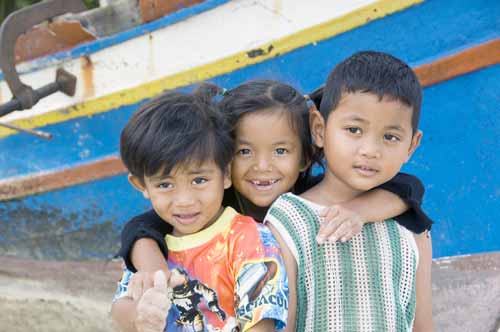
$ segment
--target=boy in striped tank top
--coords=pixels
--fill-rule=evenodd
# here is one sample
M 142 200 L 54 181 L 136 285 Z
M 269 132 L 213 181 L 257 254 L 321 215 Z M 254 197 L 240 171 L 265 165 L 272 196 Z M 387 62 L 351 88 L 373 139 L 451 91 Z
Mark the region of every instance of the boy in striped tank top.
M 340 63 L 329 76 L 325 88 L 318 91 L 312 98 L 322 98 L 319 111 L 312 111 L 310 117 L 311 134 L 324 155 L 326 169 L 324 179 L 318 184 L 299 196 L 289 193 L 282 195 L 271 207 L 265 219 L 280 243 L 289 276 L 290 295 L 297 294 L 297 331 L 432 331 L 431 278 L 432 245 L 428 233 L 414 234 L 394 221 L 365 224 L 361 232 L 347 242 L 329 242 L 318 245 L 316 239 L 321 222 L 319 212 L 322 208 L 350 200 L 391 179 L 409 159 L 420 143 L 422 133 L 418 129 L 422 91 L 416 75 L 405 63 L 387 54 L 376 52 L 359 52 Z

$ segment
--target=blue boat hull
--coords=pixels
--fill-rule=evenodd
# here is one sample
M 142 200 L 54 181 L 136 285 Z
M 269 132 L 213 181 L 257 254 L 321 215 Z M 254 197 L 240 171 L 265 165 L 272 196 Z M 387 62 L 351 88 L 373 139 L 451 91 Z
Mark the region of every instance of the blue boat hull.
M 500 225 L 497 221 L 500 192 L 500 154 L 500 123 L 499 119 L 500 91 L 500 65 L 496 64 L 425 88 L 421 125 L 424 135 L 422 145 L 403 171 L 417 175 L 424 182 L 426 189 L 424 208 L 435 221 L 432 231 L 434 257 L 451 256 L 500 250 L 500 242 L 495 235 L 500 233 Z M 212 78 L 213 82 L 229 88 L 251 78 L 271 78 L 289 82 L 306 93 L 321 85 L 334 65 L 354 52 L 363 49 L 371 49 L 389 52 L 415 66 L 430 63 L 450 54 L 500 37 L 500 4 L 496 1 L 458 1 L 450 2 L 431 0 L 320 42 L 307 45 L 282 55 Z M 0 202 L 0 253 L 43 258 L 75 258 L 110 257 L 117 251 L 121 227 L 125 221 L 148 208 L 149 203 L 132 189 L 123 174 L 57 190 Z M 138 103 L 121 107 L 87 117 L 82 117 L 43 127 L 55 136 L 52 142 L 41 141 L 28 135 L 16 134 L 0 139 L 0 178 L 30 175 L 44 170 L 68 167 L 110 156 L 117 156 L 119 134 L 130 115 L 144 100 Z

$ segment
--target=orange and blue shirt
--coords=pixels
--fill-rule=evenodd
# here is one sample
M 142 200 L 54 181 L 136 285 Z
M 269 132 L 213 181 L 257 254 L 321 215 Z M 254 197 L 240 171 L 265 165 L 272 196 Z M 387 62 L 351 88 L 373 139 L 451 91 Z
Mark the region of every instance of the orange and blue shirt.
M 288 283 L 285 269 L 276 240 L 266 226 L 256 223 L 252 218 L 238 214 L 234 209 L 227 207 L 216 222 L 200 232 L 181 237 L 166 236 L 167 245 L 169 249 L 168 266 L 173 273 L 178 273 L 185 278 L 184 284 L 173 288 L 172 305 L 168 314 L 165 330 L 171 332 L 204 331 L 245 331 L 264 319 L 274 320 L 276 329 L 282 329 L 286 324 L 288 305 Z M 115 299 L 126 295 L 128 282 L 133 273 L 126 270 L 119 285 Z

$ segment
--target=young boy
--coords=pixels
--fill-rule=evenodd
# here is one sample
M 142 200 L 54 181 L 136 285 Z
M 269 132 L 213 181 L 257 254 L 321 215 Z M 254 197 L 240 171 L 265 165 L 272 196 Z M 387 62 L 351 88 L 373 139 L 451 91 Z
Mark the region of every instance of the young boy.
M 418 147 L 422 134 L 418 129 L 421 104 L 421 88 L 414 72 L 403 62 L 389 55 L 376 52 L 359 52 L 340 63 L 330 75 L 326 84 L 319 111 L 313 111 L 310 119 L 311 131 L 316 145 L 323 150 L 326 167 L 324 180 L 300 196 L 289 193 L 281 196 L 271 207 L 266 218 L 281 246 L 290 282 L 290 303 L 297 301 L 297 331 L 432 331 L 431 280 L 431 242 L 428 233 L 414 234 L 393 220 L 380 223 L 365 224 L 360 233 L 347 242 L 326 243 L 318 246 L 315 240 L 320 224 L 319 211 L 324 207 L 350 200 L 392 178 Z M 292 306 L 289 315 L 296 315 Z
M 166 238 L 169 250 L 168 267 L 172 272 L 170 278 L 171 292 L 167 295 L 165 277 L 160 273 L 155 274 L 155 285 L 143 295 L 139 302 L 127 297 L 127 284 L 131 276 L 131 272 L 125 272 L 116 295 L 112 310 L 113 317 L 123 331 L 271 331 L 284 327 L 287 318 L 288 294 L 287 278 L 277 243 L 267 228 L 254 222 L 250 217 L 240 215 L 231 208 L 221 207 L 224 190 L 231 185 L 229 164 L 233 154 L 233 144 L 226 121 L 211 100 L 209 90 L 204 96 L 203 91 L 195 94 L 169 92 L 147 104 L 134 114 L 122 132 L 120 146 L 122 160 L 129 171 L 129 182 L 150 201 L 156 213 L 174 229 Z

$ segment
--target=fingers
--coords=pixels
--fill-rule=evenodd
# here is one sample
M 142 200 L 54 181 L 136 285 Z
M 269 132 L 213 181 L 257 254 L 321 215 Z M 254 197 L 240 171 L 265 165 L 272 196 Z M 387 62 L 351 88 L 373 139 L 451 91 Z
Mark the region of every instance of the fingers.
M 149 308 L 144 308 L 138 311 L 135 323 L 138 332 L 158 332 L 163 331 L 166 324 L 166 313 L 155 307 Z
M 129 297 L 130 295 L 133 299 L 135 301 L 139 300 L 143 293 L 143 279 L 140 275 L 136 274 L 131 279 L 129 283 L 128 291 Z
M 364 223 L 360 216 L 354 212 L 337 205 L 322 210 L 319 216 L 324 216 L 324 220 L 320 227 L 316 239 L 319 245 L 327 242 L 335 242 L 339 240 L 344 243 L 360 232 Z
M 140 309 L 140 307 L 144 311 L 151 311 L 154 313 L 158 311 L 165 313 L 170 307 L 171 303 L 166 291 L 161 291 L 155 288 L 150 288 L 152 289 L 147 290 L 144 294 L 140 300 L 137 308 Z
M 330 222 L 326 222 L 320 226 L 320 228 L 316 238 L 318 244 L 322 244 L 329 240 L 335 232 L 339 226 L 339 222 L 337 221 L 328 221 Z M 333 242 L 337 240 L 332 238 Z
M 171 288 L 174 288 L 183 284 L 185 280 L 185 277 L 179 273 L 178 272 L 177 270 L 172 270 L 170 274 L 169 283 L 168 283 Z
M 339 215 L 339 210 L 337 206 L 332 206 L 322 210 L 319 215 L 323 218 L 323 220 L 316 238 L 318 244 L 321 244 L 328 240 L 330 236 L 334 233 L 339 226 L 340 225 L 340 221 L 338 217 Z
M 133 298 L 134 301 L 138 301 L 146 290 L 151 289 L 154 285 L 154 276 L 149 272 L 141 272 L 139 271 L 133 275 L 129 282 L 128 291 L 128 295 Z
M 148 289 L 140 299 L 137 305 L 137 315 L 135 323 L 138 332 L 158 332 L 163 331 L 166 323 L 166 317 L 171 306 L 171 302 L 168 296 L 167 289 L 167 284 L 165 275 L 163 271 L 157 271 L 154 275 L 154 287 Z
M 334 242 L 338 240 L 342 241 L 340 242 L 345 242 L 349 240 L 355 235 L 356 235 L 361 231 L 362 227 L 363 226 L 359 223 L 348 220 L 346 220 L 338 227 L 334 233 L 330 236 L 329 241 Z
M 165 274 L 163 271 L 159 270 L 160 271 L 156 271 L 154 275 L 154 285 L 153 287 L 159 291 L 166 292 L 167 290 L 167 279 Z
M 166 318 L 168 313 L 168 309 L 164 306 L 158 306 L 148 301 L 142 301 L 142 298 L 137 308 L 137 314 L 135 322 L 136 327 L 137 331 L 142 332 L 158 332 L 163 331 L 166 324 Z
M 154 287 L 154 279 L 153 279 L 151 274 L 148 274 L 143 280 L 143 292 L 144 292 L 149 289 Z
M 319 212 L 319 216 L 325 221 L 333 219 L 335 216 L 339 214 L 339 206 L 335 205 L 333 205 L 331 206 L 323 209 Z

